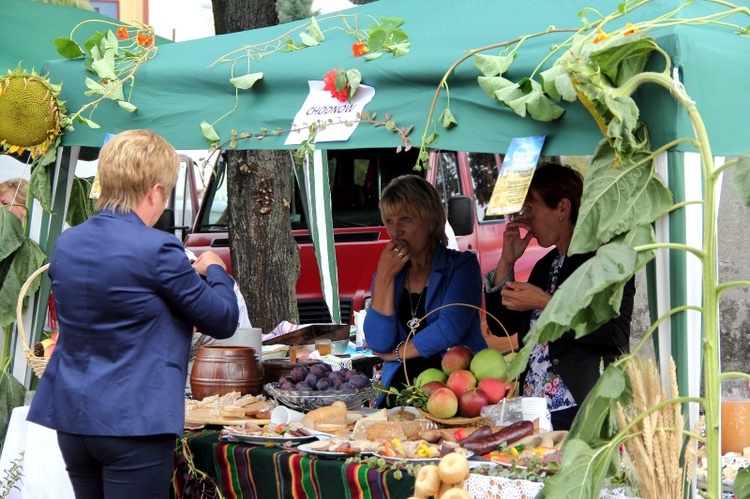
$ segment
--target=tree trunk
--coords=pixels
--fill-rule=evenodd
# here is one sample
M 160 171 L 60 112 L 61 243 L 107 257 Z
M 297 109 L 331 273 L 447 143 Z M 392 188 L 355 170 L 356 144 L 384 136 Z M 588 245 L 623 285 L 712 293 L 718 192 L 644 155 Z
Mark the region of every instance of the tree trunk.
M 228 224 L 230 246 L 234 276 L 247 302 L 249 317 L 253 326 L 269 332 L 283 320 L 298 323 L 295 288 L 299 272 L 298 248 L 291 234 L 289 210 L 292 187 L 292 167 L 288 151 L 230 151 L 226 151 L 229 219 Z M 252 2 L 241 0 L 212 0 L 216 33 L 221 34 L 279 24 L 274 0 L 256 0 Z

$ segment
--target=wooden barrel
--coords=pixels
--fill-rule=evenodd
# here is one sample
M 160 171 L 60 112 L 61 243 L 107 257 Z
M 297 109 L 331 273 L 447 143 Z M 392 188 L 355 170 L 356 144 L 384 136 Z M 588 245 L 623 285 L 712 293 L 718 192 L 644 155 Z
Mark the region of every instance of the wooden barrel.
M 201 347 L 196 356 L 191 370 L 190 381 L 191 391 L 194 399 L 199 400 L 212 395 L 224 395 L 235 390 L 243 394 L 259 395 L 262 391 L 263 378 L 262 367 L 259 355 L 253 347 L 219 346 L 206 345 Z

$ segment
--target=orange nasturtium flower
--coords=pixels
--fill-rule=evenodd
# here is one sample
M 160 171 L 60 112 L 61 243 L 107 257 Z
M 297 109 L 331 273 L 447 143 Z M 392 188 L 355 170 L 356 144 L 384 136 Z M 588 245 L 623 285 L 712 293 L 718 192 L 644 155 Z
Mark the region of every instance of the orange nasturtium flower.
M 626 23 L 626 31 L 624 32 L 624 36 L 628 36 L 638 32 L 640 31 L 639 28 L 635 27 L 632 23 Z
M 600 26 L 598 26 L 597 25 L 598 33 L 593 42 L 595 44 L 606 39 L 610 37 L 610 35 L 609 35 L 602 30 Z
M 137 43 L 142 46 L 151 46 L 153 43 L 153 37 L 151 37 L 143 33 L 138 33 L 137 36 Z
M 325 74 L 324 79 L 324 85 L 323 90 L 326 90 L 330 92 L 332 96 L 342 102 L 346 102 L 348 99 L 348 94 L 349 90 L 348 85 L 348 79 L 341 89 L 337 88 L 336 81 L 339 71 L 336 69 L 332 69 Z
M 354 56 L 359 57 L 366 53 L 370 51 L 366 44 L 362 42 L 355 42 L 352 46 Z
M 129 37 L 128 31 L 126 27 L 122 26 L 124 27 L 119 27 L 116 32 L 117 37 L 122 40 L 128 39 Z

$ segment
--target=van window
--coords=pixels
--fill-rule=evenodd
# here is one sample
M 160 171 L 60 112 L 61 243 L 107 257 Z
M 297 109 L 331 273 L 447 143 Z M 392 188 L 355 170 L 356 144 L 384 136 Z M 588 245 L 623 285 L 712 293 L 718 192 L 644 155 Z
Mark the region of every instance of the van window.
M 444 205 L 447 211 L 447 201 L 450 197 L 463 195 L 460 178 L 459 167 L 456 152 L 441 151 L 437 156 L 435 187 L 440 194 Z
M 327 154 L 329 170 L 329 182 L 331 193 L 333 228 L 341 228 L 383 226 L 378 205 L 383 188 L 394 178 L 402 174 L 414 173 L 413 168 L 417 161 L 418 150 L 414 147 L 411 151 L 398 153 L 390 149 L 328 150 Z M 197 232 L 222 232 L 227 230 L 227 208 L 226 163 L 221 160 L 216 168 L 216 174 L 209 187 L 201 214 L 201 220 L 197 227 Z M 293 229 L 304 230 L 308 228 L 301 197 L 297 194 L 297 182 L 292 182 L 291 205 L 290 217 Z
M 483 153 L 467 153 L 467 159 L 472 179 L 475 200 L 476 214 L 478 223 L 487 222 L 492 222 L 504 220 L 502 215 L 489 216 L 485 214 L 490 201 L 493 190 L 499 174 L 500 165 L 502 161 L 503 155 Z

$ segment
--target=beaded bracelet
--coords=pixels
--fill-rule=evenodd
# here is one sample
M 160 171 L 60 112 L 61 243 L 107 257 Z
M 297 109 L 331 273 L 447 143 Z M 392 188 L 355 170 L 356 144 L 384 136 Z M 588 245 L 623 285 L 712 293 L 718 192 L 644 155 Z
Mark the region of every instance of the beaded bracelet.
M 403 361 L 400 356 L 399 354 L 399 350 L 401 346 L 405 344 L 405 341 L 400 341 L 402 342 L 398 343 L 394 351 L 394 352 L 396 359 L 397 362 L 402 363 Z

